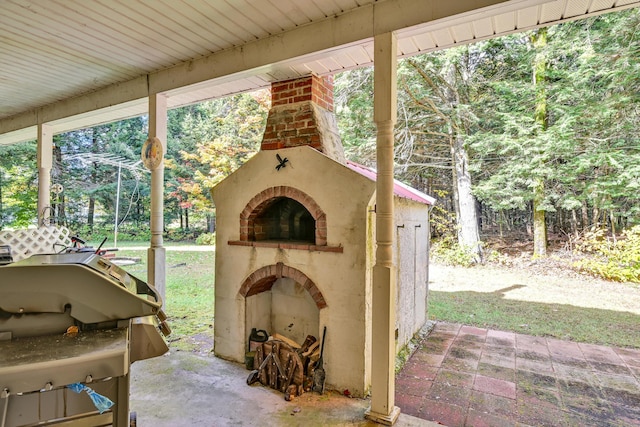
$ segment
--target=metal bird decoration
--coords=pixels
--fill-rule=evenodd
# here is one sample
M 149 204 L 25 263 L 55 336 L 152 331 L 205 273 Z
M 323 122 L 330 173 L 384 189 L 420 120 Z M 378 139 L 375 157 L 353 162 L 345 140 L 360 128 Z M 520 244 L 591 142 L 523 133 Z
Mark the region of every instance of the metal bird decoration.
M 276 157 L 279 163 L 276 167 L 276 171 L 277 169 L 278 171 L 282 168 L 286 167 L 286 163 L 288 162 L 288 158 L 285 157 L 283 160 L 279 154 L 276 154 Z

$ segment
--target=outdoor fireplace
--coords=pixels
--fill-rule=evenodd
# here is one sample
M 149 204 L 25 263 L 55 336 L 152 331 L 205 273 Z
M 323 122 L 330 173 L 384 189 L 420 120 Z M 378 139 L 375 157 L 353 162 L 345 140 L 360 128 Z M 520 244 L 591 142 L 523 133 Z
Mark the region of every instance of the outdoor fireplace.
M 375 172 L 345 160 L 333 113 L 333 87 L 331 78 L 310 77 L 272 84 L 272 105 L 267 122 L 260 152 L 212 190 L 217 216 L 214 351 L 220 357 L 243 363 L 252 327 L 279 334 L 302 344 L 308 334 L 320 339 L 322 328 L 327 328 L 324 358 L 327 387 L 341 390 L 348 389 L 355 396 L 363 396 L 369 390 L 371 371 L 371 315 L 372 271 L 375 260 Z M 426 310 L 429 231 L 428 212 L 433 199 L 398 182 L 395 188 L 397 239 L 394 256 L 397 267 L 397 348 L 404 346 L 426 320 Z

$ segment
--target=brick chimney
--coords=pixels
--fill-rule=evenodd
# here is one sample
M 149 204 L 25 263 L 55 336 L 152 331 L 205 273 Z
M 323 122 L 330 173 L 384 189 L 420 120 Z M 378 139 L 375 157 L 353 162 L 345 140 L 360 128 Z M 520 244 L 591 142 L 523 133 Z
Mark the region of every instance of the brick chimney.
M 345 164 L 346 162 L 333 110 L 333 78 L 310 75 L 302 78 L 272 83 L 271 90 L 272 106 L 269 112 L 261 146 L 261 150 L 274 150 L 304 145 L 308 145 L 341 163 Z

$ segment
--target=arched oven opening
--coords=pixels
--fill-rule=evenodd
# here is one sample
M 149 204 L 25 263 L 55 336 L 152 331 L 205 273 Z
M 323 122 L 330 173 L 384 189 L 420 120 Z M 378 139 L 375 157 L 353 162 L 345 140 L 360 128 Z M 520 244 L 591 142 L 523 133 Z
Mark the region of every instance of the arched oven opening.
M 294 187 L 278 186 L 265 189 L 251 199 L 240 214 L 240 242 L 285 242 L 289 244 L 298 244 L 317 247 L 327 245 L 327 226 L 326 215 L 313 198 Z
M 267 202 L 256 215 L 249 227 L 249 241 L 261 241 L 265 240 L 274 241 L 291 241 L 305 243 L 315 244 L 316 228 L 316 221 L 308 210 L 300 203 L 290 198 L 284 197 L 279 197 Z

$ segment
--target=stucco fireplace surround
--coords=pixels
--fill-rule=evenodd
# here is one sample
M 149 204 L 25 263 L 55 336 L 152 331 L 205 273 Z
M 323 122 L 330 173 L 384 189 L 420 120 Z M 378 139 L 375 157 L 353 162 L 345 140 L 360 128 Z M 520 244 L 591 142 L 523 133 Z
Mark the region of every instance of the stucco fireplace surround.
M 272 103 L 260 151 L 251 159 L 212 190 L 217 215 L 214 344 L 215 355 L 243 363 L 251 328 L 257 328 L 284 335 L 302 344 L 307 334 L 320 338 L 323 326 L 327 327 L 324 359 L 327 387 L 339 390 L 349 389 L 354 396 L 364 396 L 369 389 L 371 373 L 371 304 L 372 270 L 375 260 L 375 171 L 345 160 L 333 112 L 333 86 L 331 78 L 311 76 L 300 79 L 272 84 Z M 427 304 L 429 227 L 428 214 L 433 198 L 396 182 L 395 195 L 397 243 L 393 254 L 398 273 L 396 349 L 402 348 L 427 320 Z

